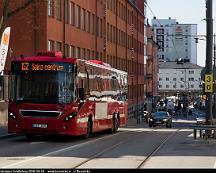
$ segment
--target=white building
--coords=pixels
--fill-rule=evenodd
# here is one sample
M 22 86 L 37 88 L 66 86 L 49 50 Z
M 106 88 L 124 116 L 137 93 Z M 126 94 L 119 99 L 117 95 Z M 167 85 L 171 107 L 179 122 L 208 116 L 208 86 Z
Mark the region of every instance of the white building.
M 155 39 L 160 46 L 158 53 L 159 62 L 175 61 L 180 58 L 185 59 L 189 59 L 191 63 L 196 64 L 197 64 L 197 42 L 196 44 L 195 39 L 197 36 L 197 24 L 180 24 L 174 19 L 168 18 L 170 19 L 158 19 L 154 18 L 153 20 L 152 18 L 152 24 L 154 31 L 155 35 Z
M 164 96 L 169 96 L 181 94 L 200 95 L 202 88 L 201 71 L 203 67 L 187 62 L 186 63 L 180 62 L 182 63 L 176 62 L 163 62 L 159 64 L 158 85 L 158 89 L 159 95 Z

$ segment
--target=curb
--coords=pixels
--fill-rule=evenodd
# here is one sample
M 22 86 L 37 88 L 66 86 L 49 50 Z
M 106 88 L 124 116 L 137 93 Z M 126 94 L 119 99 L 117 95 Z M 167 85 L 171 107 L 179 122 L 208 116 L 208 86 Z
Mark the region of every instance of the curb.
M 0 135 L 0 139 L 5 139 L 18 136 L 20 135 L 16 134 L 7 134 L 5 135 Z

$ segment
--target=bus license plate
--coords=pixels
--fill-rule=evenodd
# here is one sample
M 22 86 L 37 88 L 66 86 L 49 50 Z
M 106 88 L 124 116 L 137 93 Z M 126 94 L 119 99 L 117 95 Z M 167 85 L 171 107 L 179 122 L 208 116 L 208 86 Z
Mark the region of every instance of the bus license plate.
M 47 128 L 47 124 L 32 124 L 32 127 L 35 128 Z

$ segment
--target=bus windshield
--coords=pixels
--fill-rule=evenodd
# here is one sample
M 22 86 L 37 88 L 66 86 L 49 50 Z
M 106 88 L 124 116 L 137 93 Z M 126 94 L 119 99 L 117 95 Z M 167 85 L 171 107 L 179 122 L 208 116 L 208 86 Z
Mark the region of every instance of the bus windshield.
M 74 75 L 73 70 L 64 70 L 60 71 L 54 70 L 56 71 L 48 70 L 30 70 L 28 71 L 17 71 L 14 73 L 15 77 L 14 86 L 14 97 L 15 101 L 19 102 L 42 103 L 56 103 L 65 104 L 72 103 L 75 99 L 74 79 Z

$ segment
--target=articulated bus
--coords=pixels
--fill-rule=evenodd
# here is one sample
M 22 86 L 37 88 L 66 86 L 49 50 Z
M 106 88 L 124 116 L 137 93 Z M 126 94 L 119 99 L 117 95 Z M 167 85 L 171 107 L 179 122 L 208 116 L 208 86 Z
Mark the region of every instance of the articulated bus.
M 104 130 L 108 130 L 112 133 L 116 132 L 119 126 L 123 126 L 127 124 L 128 112 L 127 97 L 127 73 L 113 68 L 110 65 L 98 60 L 84 60 L 73 58 L 62 58 L 61 52 L 46 52 L 39 52 L 37 56 L 33 57 L 24 57 L 16 58 L 11 64 L 11 72 L 9 80 L 9 97 L 8 122 L 8 133 L 23 133 L 27 138 L 32 139 L 37 135 L 58 134 L 78 136 L 80 135 L 86 138 L 92 133 Z

